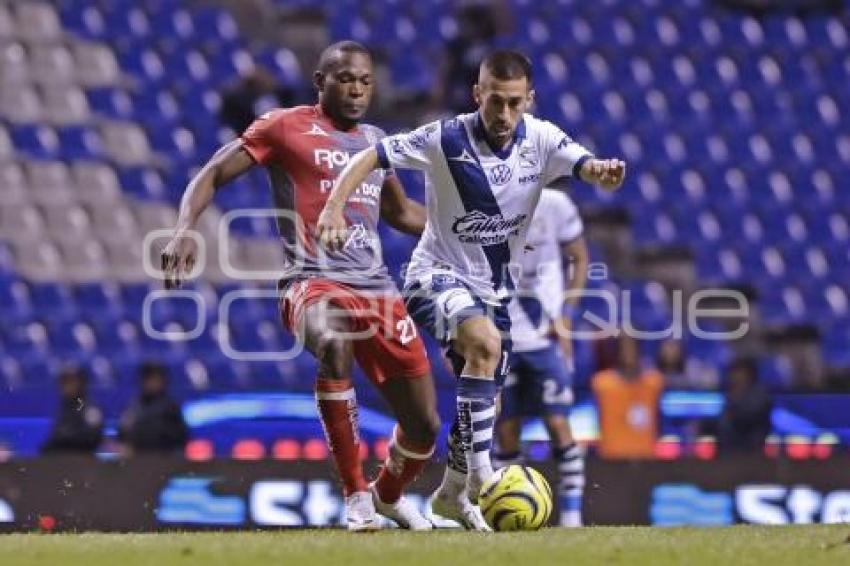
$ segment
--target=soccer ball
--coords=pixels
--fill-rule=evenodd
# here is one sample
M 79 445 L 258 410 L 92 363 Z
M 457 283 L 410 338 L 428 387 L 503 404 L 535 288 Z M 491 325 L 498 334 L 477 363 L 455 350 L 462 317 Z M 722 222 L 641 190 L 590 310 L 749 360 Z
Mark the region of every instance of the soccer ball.
M 545 478 L 533 468 L 520 465 L 510 465 L 497 471 L 483 484 L 479 497 L 480 509 L 488 525 L 496 531 L 536 530 L 548 522 L 553 506 L 551 489 Z

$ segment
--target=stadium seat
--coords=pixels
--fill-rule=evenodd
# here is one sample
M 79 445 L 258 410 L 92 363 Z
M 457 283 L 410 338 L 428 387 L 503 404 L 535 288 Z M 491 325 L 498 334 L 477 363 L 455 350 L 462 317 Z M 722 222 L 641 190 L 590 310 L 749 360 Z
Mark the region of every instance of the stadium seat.
M 32 2 L 18 2 L 14 4 L 15 26 L 19 37 L 34 44 L 58 42 L 62 36 L 61 22 L 55 9 L 47 2 L 34 1 Z
M 68 159 L 77 160 L 95 160 L 103 157 L 103 145 L 99 135 L 94 129 L 80 126 L 71 126 L 59 129 L 59 141 L 62 155 Z
M 139 125 L 125 122 L 114 122 L 103 125 L 100 130 L 104 147 L 111 160 L 122 166 L 146 165 L 153 161 L 153 156 L 145 132 Z
M 90 112 L 87 98 L 84 92 L 76 87 L 68 87 L 60 88 L 52 85 L 44 90 L 43 105 L 44 117 L 49 123 L 60 126 L 86 123 L 90 117 Z M 71 158 L 77 158 L 76 154 L 72 152 L 65 154 Z
M 114 85 L 119 82 L 120 72 L 117 59 L 111 49 L 102 44 L 83 42 L 76 42 L 73 47 L 73 53 L 75 64 L 77 82 L 87 88 L 104 87 Z
M 107 206 L 120 200 L 121 190 L 115 170 L 102 163 L 85 160 L 75 160 L 72 166 L 72 172 L 74 184 L 77 188 L 77 196 L 82 203 Z
M 36 207 L 29 204 L 23 204 L 17 205 L 5 204 L 0 209 L 0 237 L 12 241 L 20 239 L 31 241 L 44 231 L 44 220 L 42 215 Z

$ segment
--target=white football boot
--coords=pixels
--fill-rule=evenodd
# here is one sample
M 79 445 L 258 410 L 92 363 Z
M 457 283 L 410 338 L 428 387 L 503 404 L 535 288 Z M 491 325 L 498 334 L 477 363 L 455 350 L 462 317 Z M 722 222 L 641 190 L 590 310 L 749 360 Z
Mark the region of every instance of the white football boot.
M 358 491 L 345 498 L 346 524 L 349 531 L 355 532 L 372 531 L 380 529 L 379 519 L 376 512 L 371 493 L 368 491 Z
M 470 502 L 466 489 L 452 494 L 442 486 L 430 496 L 428 503 L 431 510 L 434 515 L 457 522 L 466 530 L 471 530 L 488 532 L 492 531 L 484 519 L 479 507 Z
M 424 531 L 434 529 L 433 524 L 421 514 L 414 504 L 402 496 L 399 500 L 394 503 L 386 503 L 381 500 L 372 482 L 370 489 L 374 506 L 377 513 L 395 522 L 400 528 L 416 531 Z

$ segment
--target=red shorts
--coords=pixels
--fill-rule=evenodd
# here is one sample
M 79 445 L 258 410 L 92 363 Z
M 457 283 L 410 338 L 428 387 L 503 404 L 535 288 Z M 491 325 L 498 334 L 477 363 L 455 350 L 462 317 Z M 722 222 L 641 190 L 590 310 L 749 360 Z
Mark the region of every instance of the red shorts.
M 281 305 L 283 323 L 294 334 L 298 335 L 297 329 L 306 308 L 323 302 L 329 307 L 328 316 L 335 319 L 343 318 L 347 321 L 348 337 L 352 342 L 355 359 L 366 374 L 377 385 L 381 385 L 385 380 L 395 378 L 420 378 L 431 372 L 425 348 L 415 324 L 409 315 L 400 296 L 395 292 L 369 292 L 355 289 L 344 284 L 327 279 L 303 279 L 290 284 L 284 295 Z

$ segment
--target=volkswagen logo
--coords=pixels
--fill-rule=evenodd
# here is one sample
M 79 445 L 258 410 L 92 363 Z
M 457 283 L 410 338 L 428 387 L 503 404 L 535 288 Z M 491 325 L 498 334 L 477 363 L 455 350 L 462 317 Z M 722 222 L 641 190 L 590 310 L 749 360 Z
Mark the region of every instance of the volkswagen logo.
M 511 179 L 512 173 L 510 167 L 504 164 L 500 164 L 490 169 L 490 180 L 495 185 L 503 185 Z

